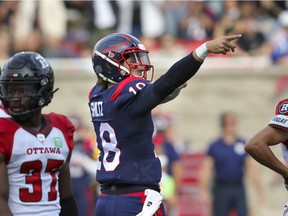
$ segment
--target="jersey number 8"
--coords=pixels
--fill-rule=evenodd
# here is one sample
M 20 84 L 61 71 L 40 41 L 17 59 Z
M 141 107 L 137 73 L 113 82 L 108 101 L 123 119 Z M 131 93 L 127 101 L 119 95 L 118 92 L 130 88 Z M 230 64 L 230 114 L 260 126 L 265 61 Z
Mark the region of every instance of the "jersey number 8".
M 121 152 L 119 148 L 117 148 L 117 140 L 114 129 L 107 123 L 101 123 L 100 126 L 100 137 L 102 142 L 102 146 L 104 151 L 103 165 L 106 171 L 114 171 L 119 164 L 120 162 L 120 156 Z

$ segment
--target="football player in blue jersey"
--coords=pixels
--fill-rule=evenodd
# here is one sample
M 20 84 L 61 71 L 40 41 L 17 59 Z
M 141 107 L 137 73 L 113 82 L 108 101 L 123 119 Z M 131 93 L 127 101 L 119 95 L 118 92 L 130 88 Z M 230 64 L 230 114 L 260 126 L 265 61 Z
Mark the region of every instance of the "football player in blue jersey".
M 161 176 L 161 167 L 160 162 L 154 151 L 154 146 L 152 142 L 153 126 L 151 115 L 151 110 L 159 104 L 174 98 L 179 93 L 179 89 L 197 72 L 204 60 L 209 53 L 222 54 L 232 51 L 237 47 L 230 42 L 241 37 L 241 35 L 224 36 L 204 43 L 194 51 L 177 62 L 163 75 L 152 84 L 154 68 L 149 59 L 148 52 L 143 44 L 136 38 L 128 34 L 115 33 L 102 38 L 94 47 L 92 59 L 93 67 L 98 79 L 96 84 L 89 94 L 89 104 L 95 132 L 100 153 L 96 179 L 101 185 L 101 193 L 97 201 L 95 214 L 103 216 L 142 216 L 155 215 L 160 216 L 165 215 L 159 187 Z

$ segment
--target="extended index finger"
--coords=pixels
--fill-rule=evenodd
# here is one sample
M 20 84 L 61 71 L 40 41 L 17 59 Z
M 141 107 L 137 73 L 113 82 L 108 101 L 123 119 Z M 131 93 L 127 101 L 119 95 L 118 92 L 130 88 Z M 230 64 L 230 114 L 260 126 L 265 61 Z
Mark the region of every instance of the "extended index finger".
M 238 38 L 242 37 L 242 34 L 236 34 L 238 35 L 234 35 L 224 36 L 224 39 L 229 42 L 235 40 L 236 39 L 240 39 Z

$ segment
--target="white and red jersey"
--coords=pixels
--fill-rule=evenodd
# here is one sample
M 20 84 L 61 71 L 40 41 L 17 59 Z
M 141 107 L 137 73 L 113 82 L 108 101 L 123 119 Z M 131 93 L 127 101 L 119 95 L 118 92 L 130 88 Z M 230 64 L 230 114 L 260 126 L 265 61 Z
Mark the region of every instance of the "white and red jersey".
M 1 104 L 0 107 L 0 119 L 1 117 L 4 118 L 8 118 L 11 116 L 7 114 L 4 110 L 3 106 Z
M 59 172 L 67 159 L 69 153 L 73 148 L 73 136 L 74 128 L 70 121 L 64 116 L 52 113 L 43 116 L 46 120 L 46 124 L 40 132 L 24 128 L 15 122 L 10 118 L 0 118 L 0 153 L 5 155 L 7 169 L 9 181 L 9 198 L 8 203 L 13 215 L 18 216 L 29 216 L 33 215 L 42 216 L 52 216 L 59 215 L 60 211 L 59 184 L 58 186 Z
M 276 115 L 270 120 L 269 125 L 270 126 L 276 128 L 280 128 L 288 131 L 288 99 L 283 99 L 285 100 L 280 101 L 277 106 L 275 111 Z M 285 161 L 288 163 L 288 140 L 284 142 L 281 145 L 282 154 Z

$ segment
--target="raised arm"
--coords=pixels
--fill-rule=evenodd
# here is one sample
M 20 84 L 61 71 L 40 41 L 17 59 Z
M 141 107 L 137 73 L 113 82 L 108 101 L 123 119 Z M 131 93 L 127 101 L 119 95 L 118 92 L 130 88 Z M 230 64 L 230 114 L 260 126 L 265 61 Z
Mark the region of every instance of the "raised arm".
M 10 210 L 8 205 L 9 189 L 8 176 L 6 166 L 5 159 L 4 155 L 0 153 L 0 216 L 13 216 Z
M 181 59 L 177 62 L 163 75 L 157 80 L 153 83 L 151 87 L 145 87 L 139 94 L 135 99 L 131 113 L 134 116 L 140 116 L 146 113 L 151 110 L 156 106 L 161 103 L 174 91 L 195 75 L 198 70 L 209 53 L 218 54 L 225 54 L 230 51 L 234 52 L 236 46 L 230 42 L 241 37 L 240 33 L 239 35 L 234 35 L 217 38 L 213 40 L 208 41 L 203 44 L 190 54 Z M 143 105 L 143 101 L 145 102 Z

